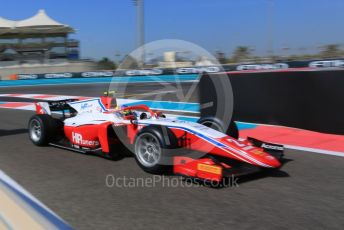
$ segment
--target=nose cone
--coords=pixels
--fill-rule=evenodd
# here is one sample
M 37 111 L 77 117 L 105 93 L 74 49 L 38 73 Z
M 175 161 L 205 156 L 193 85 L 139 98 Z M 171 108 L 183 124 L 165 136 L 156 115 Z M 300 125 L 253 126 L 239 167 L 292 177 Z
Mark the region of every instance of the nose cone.
M 258 148 L 256 148 L 246 153 L 250 154 L 250 157 L 253 163 L 254 164 L 261 167 L 268 168 L 277 168 L 281 167 L 281 163 L 277 158 L 272 155 L 271 155 L 262 149 Z
M 270 155 L 266 155 L 264 161 L 264 163 L 268 165 L 273 168 L 277 168 L 281 167 L 281 162 L 277 159 L 274 157 Z

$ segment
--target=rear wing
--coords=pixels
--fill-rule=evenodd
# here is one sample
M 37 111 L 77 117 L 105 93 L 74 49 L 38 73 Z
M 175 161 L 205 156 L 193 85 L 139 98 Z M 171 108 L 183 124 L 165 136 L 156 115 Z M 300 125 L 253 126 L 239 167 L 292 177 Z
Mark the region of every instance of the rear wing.
M 50 101 L 46 101 L 36 102 L 35 105 L 36 110 L 36 114 L 46 114 L 51 115 L 51 112 L 56 112 L 58 111 L 63 113 L 61 114 L 65 115 L 66 112 L 70 113 L 76 111 L 68 104 L 75 101 L 78 101 L 78 99 L 64 99 L 66 100 Z

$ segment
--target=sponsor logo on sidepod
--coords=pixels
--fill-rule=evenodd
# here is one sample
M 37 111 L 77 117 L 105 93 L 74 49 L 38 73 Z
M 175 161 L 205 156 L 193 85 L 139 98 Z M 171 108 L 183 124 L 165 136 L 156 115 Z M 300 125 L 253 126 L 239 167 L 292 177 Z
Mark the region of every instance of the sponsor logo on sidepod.
M 72 132 L 72 141 L 76 144 L 82 145 L 93 146 L 98 146 L 99 144 L 99 142 L 97 141 L 88 140 L 84 140 L 81 134 Z

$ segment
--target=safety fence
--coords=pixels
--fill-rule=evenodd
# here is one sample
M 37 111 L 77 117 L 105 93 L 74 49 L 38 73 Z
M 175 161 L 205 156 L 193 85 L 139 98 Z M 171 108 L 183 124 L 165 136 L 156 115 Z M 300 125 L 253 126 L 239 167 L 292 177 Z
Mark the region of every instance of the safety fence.
M 217 73 L 225 71 L 234 73 L 249 72 L 259 72 L 282 71 L 295 71 L 299 70 L 306 71 L 330 69 L 344 69 L 344 60 L 338 59 L 340 60 L 323 60 L 301 61 L 295 61 L 259 64 L 255 63 L 241 64 L 234 64 L 232 65 L 228 64 L 220 66 L 216 65 L 212 66 L 199 66 L 176 68 L 160 68 L 140 69 L 126 70 L 102 71 L 72 72 L 47 73 L 35 74 L 12 74 L 9 78 L 12 80 L 46 79 L 57 79 L 80 78 L 108 77 L 119 76 L 145 76 L 168 75 L 198 74 L 201 73 Z

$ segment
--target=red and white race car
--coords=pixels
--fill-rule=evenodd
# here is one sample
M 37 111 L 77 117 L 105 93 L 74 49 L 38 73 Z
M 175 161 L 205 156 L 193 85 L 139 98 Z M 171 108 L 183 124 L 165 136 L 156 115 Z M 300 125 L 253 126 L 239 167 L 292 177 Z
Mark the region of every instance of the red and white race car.
M 263 142 L 253 139 L 239 140 L 202 124 L 167 118 L 162 113 L 153 111 L 145 105 L 140 105 L 117 108 L 116 100 L 108 95 L 103 97 L 86 100 L 70 100 L 43 102 L 36 102 L 36 115 L 32 116 L 28 123 L 29 135 L 32 142 L 38 146 L 49 145 L 84 153 L 96 153 L 108 158 L 119 158 L 124 146 L 133 152 L 138 165 L 144 170 L 150 173 L 162 173 L 171 170 L 176 174 L 208 181 L 219 181 L 230 176 L 244 174 L 262 169 L 277 168 L 281 166 L 280 158 L 283 154 L 283 146 Z M 60 111 L 62 117 L 57 118 L 51 113 L 55 111 Z

